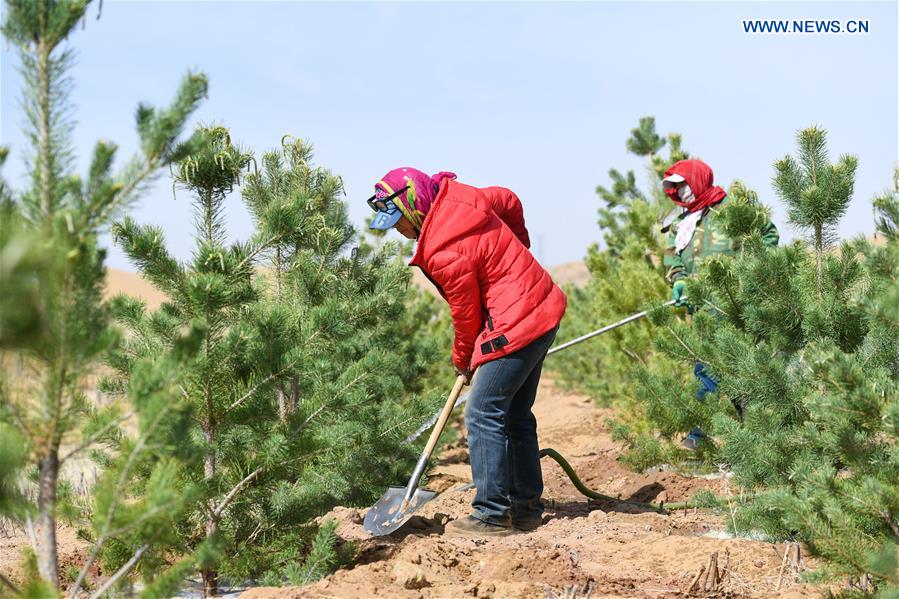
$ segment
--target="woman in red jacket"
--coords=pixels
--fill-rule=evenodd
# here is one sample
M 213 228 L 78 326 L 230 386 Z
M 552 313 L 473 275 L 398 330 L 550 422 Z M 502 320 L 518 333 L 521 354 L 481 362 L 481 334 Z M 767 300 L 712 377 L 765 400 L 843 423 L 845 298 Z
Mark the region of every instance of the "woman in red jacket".
M 473 479 L 477 490 L 471 515 L 448 524 L 447 531 L 459 534 L 504 535 L 516 529 L 529 530 L 542 524 L 543 505 L 540 499 L 543 487 L 535 420 L 531 409 L 535 399 L 544 357 L 554 339 L 566 307 L 566 297 L 528 250 L 530 244 L 520 201 L 512 191 L 499 187 L 477 188 L 457 182 L 453 173 L 442 172 L 432 176 L 411 168 L 393 169 L 375 185 L 375 194 L 368 203 L 377 213 L 370 227 L 383 230 L 394 227 L 405 237 L 419 241 L 411 265 L 418 266 L 449 303 L 455 332 L 452 360 L 457 372 L 469 379 L 477 369 L 465 414 Z

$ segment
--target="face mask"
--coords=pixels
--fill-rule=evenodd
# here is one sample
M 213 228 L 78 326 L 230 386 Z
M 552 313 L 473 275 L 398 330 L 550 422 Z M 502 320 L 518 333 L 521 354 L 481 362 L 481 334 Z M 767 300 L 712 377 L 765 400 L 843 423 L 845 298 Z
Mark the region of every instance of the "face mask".
M 682 202 L 689 202 L 694 199 L 694 195 L 689 185 L 686 184 L 677 189 L 678 196 Z

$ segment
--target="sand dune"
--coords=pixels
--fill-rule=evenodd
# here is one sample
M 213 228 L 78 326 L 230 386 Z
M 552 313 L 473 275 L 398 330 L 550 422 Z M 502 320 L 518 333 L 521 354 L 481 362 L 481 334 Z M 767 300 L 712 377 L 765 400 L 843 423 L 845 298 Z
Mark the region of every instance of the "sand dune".
M 155 310 L 166 298 L 165 294 L 158 290 L 150 283 L 136 273 L 111 268 L 107 268 L 107 286 L 104 298 L 108 299 L 120 293 L 137 297 L 145 301 L 149 310 Z
M 590 273 L 583 261 L 577 261 L 560 264 L 549 269 L 550 273 L 556 283 L 561 286 L 571 284 L 577 287 L 583 287 L 587 285 L 590 280 Z
M 105 296 L 107 299 L 119 293 L 123 293 L 143 299 L 147 304 L 148 309 L 154 310 L 166 299 L 165 295 L 136 273 L 117 269 L 107 268 L 107 287 Z M 555 281 L 560 285 L 571 283 L 577 286 L 584 286 L 589 281 L 590 275 L 584 263 L 579 261 L 562 264 L 548 269 Z M 412 279 L 415 284 L 434 295 L 439 296 L 436 289 L 418 268 L 412 268 Z

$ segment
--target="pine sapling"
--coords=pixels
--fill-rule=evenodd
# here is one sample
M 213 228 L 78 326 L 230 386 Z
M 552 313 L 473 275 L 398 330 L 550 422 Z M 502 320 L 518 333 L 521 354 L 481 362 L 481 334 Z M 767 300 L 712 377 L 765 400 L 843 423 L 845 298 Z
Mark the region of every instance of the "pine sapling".
M 823 265 L 824 253 L 833 245 L 836 224 L 847 210 L 853 193 L 855 172 L 857 167 L 857 157 L 843 154 L 835 165 L 829 162 L 826 144 L 826 131 L 818 127 L 811 127 L 797 132 L 799 151 L 798 159 L 788 155 L 775 163 L 776 174 L 773 180 L 774 188 L 787 205 L 789 221 L 796 226 L 809 232 L 814 249 L 816 265 L 816 286 L 818 298 L 822 297 L 824 280 Z
M 827 164 L 823 130 L 814 127 L 799 134 L 799 159 L 787 158 L 777 163 L 777 186 L 790 210 L 791 221 L 811 231 L 810 240 L 771 249 L 761 242 L 758 224 L 766 219 L 749 196 L 721 209 L 729 228 L 743 235 L 743 251 L 708 259 L 700 276 L 688 285 L 690 301 L 702 306 L 689 326 L 676 322 L 668 312 L 654 314 L 666 334 L 659 339 L 659 349 L 685 365 L 701 362 L 718 382 L 717 391 L 702 402 L 703 427 L 711 436 L 709 459 L 729 465 L 736 483 L 750 491 L 731 519 L 734 529 L 762 531 L 775 540 L 804 541 L 811 554 L 822 557 L 823 565 L 813 577 L 828 580 L 845 576 L 888 597 L 897 590 L 896 551 L 899 528 L 899 457 L 896 451 L 896 416 L 899 412 L 899 319 L 896 315 L 899 262 L 895 231 L 895 196 L 888 193 L 875 201 L 879 231 L 889 242 L 877 246 L 862 238 L 842 242 L 838 252 L 827 251 L 853 186 L 854 158 L 844 157 L 837 166 Z M 641 390 L 658 430 L 685 430 L 681 410 L 700 403 L 670 391 L 671 380 L 646 369 L 641 376 Z
M 274 306 L 285 311 L 283 318 L 289 322 L 291 307 L 296 308 L 296 298 L 308 297 L 308 291 L 296 287 L 297 278 L 291 274 L 311 263 L 316 264 L 319 274 L 336 261 L 354 235 L 348 221 L 345 204 L 337 199 L 343 191 L 342 181 L 326 169 L 313 166 L 312 145 L 287 134 L 282 140 L 282 150 L 267 152 L 262 159 L 262 169 L 249 175 L 242 191 L 243 198 L 256 222 L 258 234 L 275 240 L 261 256 L 260 264 L 265 265 L 273 281 L 270 297 Z M 279 417 L 283 420 L 297 411 L 300 389 L 299 370 L 297 366 L 302 356 L 289 355 L 294 344 L 286 343 L 276 361 L 282 365 L 275 380 Z M 307 350 L 315 350 L 315 346 L 307 346 Z
M 597 192 L 603 204 L 599 211 L 599 226 L 604 236 L 605 248 L 595 245 L 588 250 L 586 263 L 591 275 L 590 283 L 583 289 L 568 289 L 570 300 L 563 327 L 567 337 L 572 338 L 646 308 L 647 304 L 664 299 L 668 292 L 662 257 L 665 239 L 659 229 L 674 205 L 663 193 L 658 182 L 659 170 L 664 171 L 669 163 L 687 157 L 677 133 L 663 137 L 657 133 L 654 117 L 645 117 L 631 132 L 627 145 L 629 151 L 646 159 L 645 168 L 649 182 L 642 190 L 633 171 L 609 170 L 612 186 L 597 186 Z M 617 424 L 615 430 L 619 439 L 640 450 L 643 456 L 631 455 L 634 464 L 646 464 L 650 454 L 656 457 L 666 452 L 655 439 L 650 438 L 645 416 L 634 402 L 634 369 L 639 365 L 649 365 L 661 360 L 670 367 L 667 357 L 653 350 L 653 337 L 657 334 L 647 320 L 612 332 L 587 344 L 567 350 L 565 359 L 552 365 L 559 370 L 564 382 L 586 391 L 603 403 L 615 402 L 628 407 L 622 411 L 624 421 Z
M 18 302 L 17 312 L 39 316 L 10 327 L 6 321 L 0 334 L 3 363 L 20 365 L 30 376 L 8 376 L 2 390 L 0 417 L 16 428 L 26 442 L 26 463 L 37 467 L 37 510 L 26 514 L 26 525 L 36 540 L 38 572 L 45 582 L 57 589 L 60 583 L 56 544 L 56 521 L 62 498 L 60 470 L 67 460 L 103 443 L 114 443 L 116 427 L 124 418 L 120 407 L 98 408 L 85 399 L 86 381 L 118 339 L 102 297 L 105 253 L 96 240 L 111 219 L 138 197 L 144 183 L 160 168 L 182 157 L 187 147 L 178 141 L 184 123 L 206 92 L 206 77 L 190 73 L 183 81 L 173 104 L 161 110 L 141 105 L 136 119 L 141 151 L 118 173 L 113 172 L 116 145 L 101 141 L 95 147 L 86 179 L 74 175 L 69 96 L 73 53 L 65 41 L 85 13 L 87 1 L 6 0 L 3 35 L 18 48 L 26 87 L 23 103 L 28 120 L 30 189 L 15 195 L 3 184 L 2 203 L 4 222 L 3 263 L 12 266 L 3 276 L 22 282 L 21 275 L 34 267 L 30 286 L 13 285 L 9 303 Z
M 189 480 L 204 490 L 202 539 L 214 542 L 224 512 L 240 493 L 260 473 L 260 464 L 234 481 L 235 473 L 222 473 L 221 439 L 235 424 L 234 411 L 243 404 L 258 401 L 254 388 L 246 389 L 246 381 L 253 371 L 255 356 L 243 354 L 247 339 L 242 320 L 243 309 L 255 300 L 256 294 L 252 287 L 253 257 L 266 247 L 252 244 L 227 246 L 223 215 L 224 202 L 250 161 L 250 154 L 232 143 L 227 129 L 219 125 L 198 128 L 193 152 L 176 163 L 176 182 L 191 192 L 194 211 L 196 248 L 190 266 L 181 265 L 167 253 L 161 231 L 151 226 L 141 226 L 128 218 L 114 226 L 114 237 L 140 269 L 142 275 L 170 298 L 157 313 L 147 316 L 141 306 L 130 305 L 119 317 L 132 331 L 131 354 L 144 357 L 171 346 L 179 329 L 198 325 L 204 332 L 198 353 L 181 376 L 181 394 L 195 412 L 202 439 L 199 443 L 202 460 L 189 475 Z M 217 594 L 218 574 L 213 565 L 206 565 L 202 571 L 206 595 Z M 120 373 L 125 379 L 135 377 L 131 362 L 122 359 L 117 363 Z

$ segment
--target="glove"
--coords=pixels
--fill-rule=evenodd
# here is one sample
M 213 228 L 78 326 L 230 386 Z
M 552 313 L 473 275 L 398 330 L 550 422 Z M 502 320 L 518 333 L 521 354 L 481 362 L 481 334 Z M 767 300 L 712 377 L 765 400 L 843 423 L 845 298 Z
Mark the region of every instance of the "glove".
M 465 377 L 465 386 L 470 385 L 471 379 L 473 375 L 473 371 L 466 369 L 462 369 L 454 365 L 454 369 L 457 375 L 457 376 L 461 376 Z
M 688 307 L 691 305 L 687 302 L 686 289 L 686 283 L 683 279 L 673 282 L 671 298 L 675 302 L 675 306 L 684 306 Z

